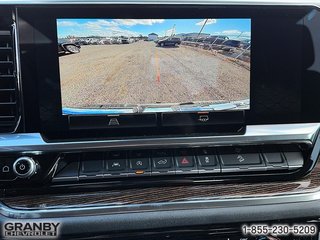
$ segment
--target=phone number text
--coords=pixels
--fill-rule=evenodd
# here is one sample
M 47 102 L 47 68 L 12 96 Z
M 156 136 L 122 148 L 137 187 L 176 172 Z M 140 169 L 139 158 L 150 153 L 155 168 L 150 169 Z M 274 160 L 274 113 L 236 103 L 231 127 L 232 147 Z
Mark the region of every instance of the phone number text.
M 242 231 L 244 235 L 288 235 L 307 236 L 315 235 L 319 232 L 318 231 L 317 225 L 313 224 L 297 224 L 291 225 L 281 224 L 277 225 L 257 224 L 253 224 L 249 226 L 247 225 L 243 225 L 242 227 Z

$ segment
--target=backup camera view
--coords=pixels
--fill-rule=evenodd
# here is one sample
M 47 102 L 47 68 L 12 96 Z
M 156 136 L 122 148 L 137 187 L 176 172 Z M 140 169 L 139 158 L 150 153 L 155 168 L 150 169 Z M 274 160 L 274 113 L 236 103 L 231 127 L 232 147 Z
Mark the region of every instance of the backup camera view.
M 153 112 L 193 110 L 224 110 L 249 109 L 251 38 L 251 19 L 58 19 L 57 24 L 59 61 L 63 112 L 67 114 L 92 112 L 96 113 L 147 112 Z

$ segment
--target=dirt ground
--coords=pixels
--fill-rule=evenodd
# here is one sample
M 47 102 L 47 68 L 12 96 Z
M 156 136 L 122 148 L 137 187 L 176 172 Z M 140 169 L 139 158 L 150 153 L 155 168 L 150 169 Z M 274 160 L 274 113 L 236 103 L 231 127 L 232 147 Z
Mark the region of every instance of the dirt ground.
M 161 48 L 156 46 L 153 42 L 140 41 L 132 44 L 112 45 L 99 45 L 81 46 L 81 53 L 59 57 L 63 103 L 63 107 L 82 107 L 97 106 L 105 104 L 140 104 L 163 103 L 176 103 L 196 101 L 228 101 L 241 100 L 249 98 L 250 70 L 225 58 L 215 55 L 211 52 L 186 46 Z

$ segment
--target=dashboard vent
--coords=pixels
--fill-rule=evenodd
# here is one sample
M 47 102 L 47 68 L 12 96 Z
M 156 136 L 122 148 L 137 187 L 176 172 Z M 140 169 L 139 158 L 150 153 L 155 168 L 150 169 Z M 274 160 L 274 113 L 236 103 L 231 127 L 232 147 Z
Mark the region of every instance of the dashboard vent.
M 17 77 L 15 67 L 13 42 L 13 33 L 10 26 L 8 29 L 0 29 L 0 132 L 13 132 L 17 124 L 18 118 L 17 95 Z

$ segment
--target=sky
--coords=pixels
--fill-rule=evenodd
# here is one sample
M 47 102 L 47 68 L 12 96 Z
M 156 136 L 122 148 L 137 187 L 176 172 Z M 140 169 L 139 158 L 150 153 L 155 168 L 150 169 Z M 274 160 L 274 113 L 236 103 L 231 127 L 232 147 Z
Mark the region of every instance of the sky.
M 137 36 L 141 35 L 146 36 L 151 33 L 155 33 L 160 36 L 171 35 L 174 28 L 174 34 L 187 33 L 198 33 L 206 19 L 58 19 L 57 22 L 58 34 L 58 38 L 64 38 L 69 35 L 80 37 L 86 37 L 91 35 L 108 37 L 115 36 Z M 225 35 L 231 38 L 237 38 L 240 34 L 240 38 L 249 38 L 251 35 L 251 19 L 207 19 L 207 22 L 202 32 L 214 35 Z

